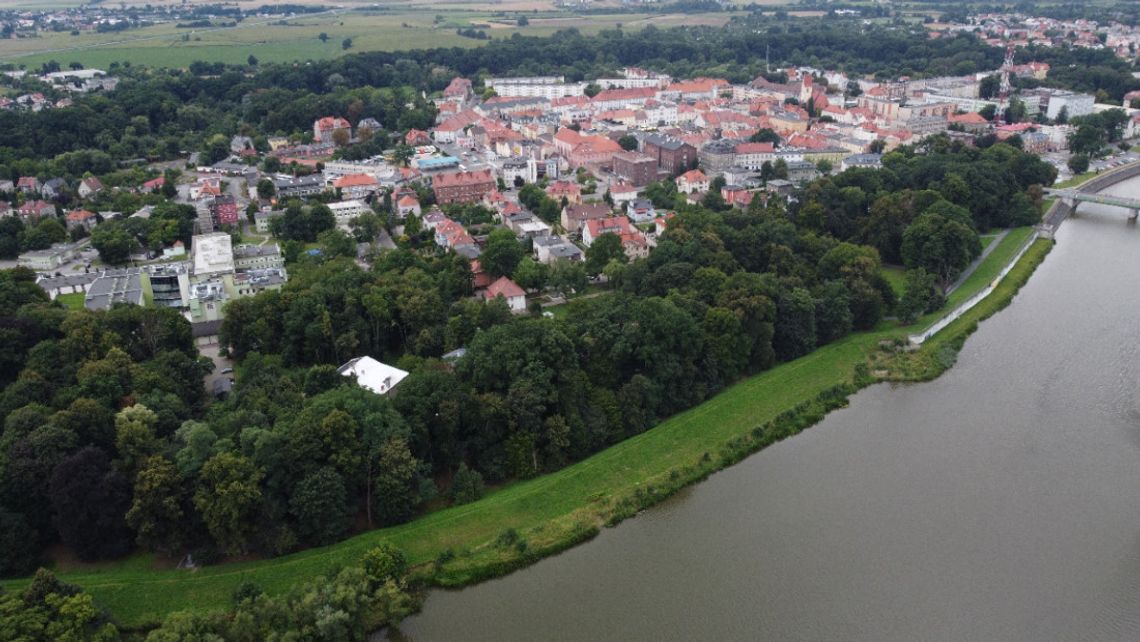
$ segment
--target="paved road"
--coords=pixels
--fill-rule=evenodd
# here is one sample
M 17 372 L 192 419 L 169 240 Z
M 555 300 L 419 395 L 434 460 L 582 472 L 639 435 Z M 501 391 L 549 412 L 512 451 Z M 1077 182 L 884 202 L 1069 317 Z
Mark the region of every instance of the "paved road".
M 1003 230 L 983 251 L 980 256 L 971 263 L 945 293 L 948 295 L 955 290 L 974 272 L 984 259 L 990 255 L 1008 234 L 1010 230 Z

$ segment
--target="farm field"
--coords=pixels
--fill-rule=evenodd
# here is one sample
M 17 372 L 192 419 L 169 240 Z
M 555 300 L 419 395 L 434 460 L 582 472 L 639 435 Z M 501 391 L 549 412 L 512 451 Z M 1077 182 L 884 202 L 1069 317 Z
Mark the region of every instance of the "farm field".
M 538 37 L 549 36 L 561 29 L 574 28 L 588 35 L 619 26 L 627 30 L 639 30 L 649 25 L 664 28 L 681 25 L 724 25 L 734 14 L 730 12 L 699 14 L 610 14 L 580 15 L 548 11 L 519 12 L 498 8 L 492 12 L 450 9 L 453 5 L 422 7 L 403 6 L 398 10 L 335 9 L 325 13 L 299 16 L 283 21 L 278 18 L 251 18 L 232 28 L 180 29 L 169 23 L 120 33 L 96 34 L 43 33 L 42 37 L 0 41 L 0 61 L 33 68 L 53 59 L 65 66 L 74 61 L 89 67 L 106 68 L 113 62 L 184 68 L 194 61 L 245 64 L 251 54 L 264 63 L 331 59 L 345 54 L 372 51 L 392 51 L 437 47 L 477 47 L 488 41 L 459 36 L 456 30 L 484 24 L 491 39 L 509 38 L 516 33 Z M 530 24 L 520 28 L 514 21 L 523 14 Z M 341 43 L 351 38 L 351 47 L 346 50 Z M 323 41 L 317 37 L 323 33 L 328 37 Z

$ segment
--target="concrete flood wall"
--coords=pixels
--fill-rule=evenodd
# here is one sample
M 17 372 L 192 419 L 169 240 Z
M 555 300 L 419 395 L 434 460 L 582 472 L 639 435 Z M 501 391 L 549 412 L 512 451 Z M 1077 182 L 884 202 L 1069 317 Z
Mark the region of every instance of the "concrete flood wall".
M 1030 236 L 1011 260 L 987 287 L 973 296 L 922 332 L 908 337 L 912 344 L 919 345 L 960 317 L 988 296 L 1012 269 L 1037 238 L 1053 238 L 1053 233 L 1063 220 L 1072 214 L 1074 208 L 1065 203 L 1062 199 L 1057 199 L 1043 219 L 1045 223 Z M 1117 183 L 1140 175 L 1140 161 L 1098 175 L 1075 188 L 1082 192 L 1095 193 Z

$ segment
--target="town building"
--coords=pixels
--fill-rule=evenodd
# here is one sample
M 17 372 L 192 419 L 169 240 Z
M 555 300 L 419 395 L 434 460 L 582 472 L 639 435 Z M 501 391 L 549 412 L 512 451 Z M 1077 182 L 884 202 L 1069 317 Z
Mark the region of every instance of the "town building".
M 436 175 L 432 179 L 432 186 L 438 203 L 442 204 L 457 203 L 471 203 L 479 201 L 487 194 L 496 188 L 496 183 L 490 168 L 472 171 L 447 172 Z
M 636 187 L 643 187 L 656 180 L 658 169 L 658 160 L 654 157 L 643 153 L 631 151 L 613 154 L 613 173 L 621 179 L 630 183 Z
M 694 167 L 698 159 L 697 150 L 692 145 L 674 137 L 657 134 L 648 134 L 641 139 L 641 152 L 657 159 L 658 167 L 665 170 L 671 175 L 676 175 Z
M 317 119 L 313 125 L 313 133 L 315 141 L 321 143 L 334 143 L 333 133 L 338 130 L 345 130 L 351 137 L 351 124 L 345 118 L 329 116 Z

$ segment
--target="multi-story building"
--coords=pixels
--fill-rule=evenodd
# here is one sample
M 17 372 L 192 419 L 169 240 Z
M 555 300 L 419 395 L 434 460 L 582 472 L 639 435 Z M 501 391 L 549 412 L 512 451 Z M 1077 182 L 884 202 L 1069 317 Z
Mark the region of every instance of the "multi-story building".
M 339 117 L 324 117 L 314 121 L 313 130 L 315 140 L 321 143 L 333 143 L 333 133 L 339 129 L 346 130 L 351 136 L 351 124 L 346 119 Z
M 223 226 L 236 226 L 238 222 L 238 210 L 235 198 L 232 195 L 227 194 L 215 197 L 209 206 L 209 210 L 212 222 L 215 228 Z
M 479 201 L 488 193 L 496 189 L 496 181 L 490 169 L 471 171 L 445 172 L 432 177 L 432 183 L 437 202 L 441 204 L 456 203 L 470 203 Z
M 539 97 L 550 99 L 568 96 L 583 95 L 587 82 L 566 83 L 564 77 L 558 76 L 536 77 L 490 78 L 485 81 L 485 85 L 494 90 L 498 96 L 507 97 Z
M 642 138 L 642 152 L 657 159 L 658 166 L 672 175 L 677 175 L 695 166 L 697 159 L 697 150 L 692 145 L 673 137 L 656 134 L 650 134 Z
M 619 177 L 637 187 L 642 187 L 656 180 L 658 167 L 658 162 L 655 157 L 634 151 L 615 153 L 613 159 L 613 173 Z
M 774 145 L 771 143 L 749 142 L 735 145 L 735 153 L 736 157 L 735 164 L 740 167 L 755 171 L 761 169 L 764 162 L 774 162 L 776 157 Z
M 279 177 L 272 180 L 274 184 L 278 198 L 303 197 L 321 193 L 325 188 L 324 178 L 319 174 L 313 174 L 308 176 L 294 177 Z
M 735 165 L 736 147 L 739 141 L 729 139 L 713 140 L 704 145 L 699 152 L 700 165 L 707 175 L 714 176 L 722 173 Z

